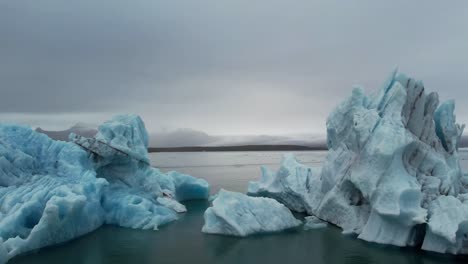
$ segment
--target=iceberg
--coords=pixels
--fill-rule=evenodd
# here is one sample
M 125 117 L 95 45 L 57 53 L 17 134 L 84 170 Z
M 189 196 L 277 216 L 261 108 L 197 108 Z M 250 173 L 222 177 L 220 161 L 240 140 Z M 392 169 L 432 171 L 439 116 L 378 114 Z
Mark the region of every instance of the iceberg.
M 86 152 L 74 144 L 51 140 L 45 135 L 37 133 L 27 127 L 11 125 L 0 125 L 0 263 L 5 262 L 12 257 L 21 253 L 42 247 L 66 241 L 94 230 L 104 223 L 104 211 L 101 205 L 101 199 L 103 190 L 108 184 L 105 179 L 97 178 Z
M 71 134 L 71 142 L 56 141 L 27 127 L 10 124 L 0 124 L 0 263 L 4 263 L 16 255 L 32 250 L 67 241 L 90 232 L 105 224 L 114 224 L 124 227 L 156 230 L 161 226 L 177 219 L 177 214 L 187 211 L 180 201 L 191 199 L 207 199 L 209 195 L 209 184 L 204 180 L 175 172 L 164 173 L 150 166 L 147 150 L 148 144 L 148 136 L 143 121 L 137 115 L 120 115 L 102 124 L 97 135 L 90 139 Z
M 277 232 L 282 230 L 294 228 L 302 224 L 302 222 L 294 217 L 288 208 L 273 199 L 260 197 L 250 197 L 244 194 L 228 191 L 221 189 L 214 201 L 212 206 L 207 209 L 204 214 L 205 223 L 201 232 L 212 234 L 219 234 L 244 237 L 252 234 Z
M 467 205 L 468 177 L 461 171 L 457 146 L 465 126 L 457 124 L 454 113 L 455 105 L 454 100 L 439 104 L 438 93 L 426 93 L 423 83 L 394 71 L 381 89 L 367 96 L 361 87 L 355 87 L 351 96 L 337 107 L 327 118 L 327 142 L 329 149 L 326 160 L 321 168 L 309 168 L 300 164 L 291 156 L 285 156 L 278 172 L 274 174 L 263 168 L 260 181 L 250 183 L 248 193 L 254 196 L 264 196 L 276 199 L 295 211 L 303 211 L 342 228 L 344 233 L 355 234 L 358 238 L 371 242 L 401 246 L 417 246 L 425 250 L 443 253 L 464 254 L 468 253 L 468 209 Z
M 248 188 L 247 194 L 251 196 L 260 196 L 269 197 L 277 200 L 292 210 L 298 212 L 306 212 L 311 213 L 310 203 L 309 199 L 310 197 L 309 193 L 311 189 L 311 185 L 320 173 L 320 168 L 310 168 L 299 163 L 298 163 L 293 154 L 286 154 L 283 159 L 282 163 L 277 173 L 274 173 L 264 166 L 261 167 L 262 174 L 260 182 L 250 182 Z

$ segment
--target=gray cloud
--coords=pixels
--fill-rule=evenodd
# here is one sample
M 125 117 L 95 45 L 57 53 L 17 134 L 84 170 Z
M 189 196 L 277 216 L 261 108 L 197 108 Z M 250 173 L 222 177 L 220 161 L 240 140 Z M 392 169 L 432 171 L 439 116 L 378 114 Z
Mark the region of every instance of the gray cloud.
M 349 95 L 352 84 L 362 84 L 369 90 L 380 86 L 388 73 L 397 65 L 404 71 L 424 81 L 428 90 L 439 92 L 442 99 L 456 98 L 458 119 L 465 122 L 468 115 L 466 77 L 468 70 L 467 42 L 468 6 L 465 1 L 440 2 L 436 1 L 393 1 L 384 3 L 372 1 L 283 1 L 275 0 L 245 1 L 124 1 L 120 0 L 84 1 L 33 0 L 17 1 L 9 0 L 0 2 L 0 120 L 21 122 L 37 125 L 67 128 L 72 120 L 97 123 L 115 113 L 128 112 L 141 114 L 150 130 L 190 127 L 216 134 L 271 134 L 323 132 L 326 115 L 340 100 Z

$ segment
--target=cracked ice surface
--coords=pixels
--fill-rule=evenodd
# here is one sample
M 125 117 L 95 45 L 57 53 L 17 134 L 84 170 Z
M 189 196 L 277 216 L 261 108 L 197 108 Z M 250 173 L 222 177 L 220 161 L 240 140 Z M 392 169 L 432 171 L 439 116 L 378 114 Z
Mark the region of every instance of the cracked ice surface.
M 101 125 L 95 139 L 78 138 L 72 134 L 72 138 L 87 147 L 88 152 L 76 144 L 69 142 L 55 141 L 27 127 L 8 124 L 0 124 L 0 264 L 16 255 L 35 249 L 67 241 L 92 231 L 105 223 L 140 229 L 153 229 L 177 219 L 177 212 L 185 212 L 185 208 L 179 201 L 190 199 L 207 199 L 209 194 L 209 186 L 206 181 L 175 172 L 164 173 L 147 165 L 147 157 L 148 136 L 142 120 L 136 115 L 121 115 Z M 93 142 L 97 144 L 85 145 Z
M 372 242 L 402 246 L 419 246 L 423 249 L 443 253 L 468 254 L 468 208 L 467 204 L 468 178 L 462 172 L 460 166 L 457 145 L 464 128 L 456 123 L 454 100 L 439 104 L 437 93 L 426 93 L 422 82 L 417 81 L 395 71 L 381 89 L 370 95 L 365 95 L 362 88 L 355 88 L 351 96 L 337 107 L 327 119 L 327 133 L 329 152 L 322 168 L 309 168 L 300 164 L 291 156 L 286 156 L 279 171 L 275 174 L 263 168 L 260 181 L 250 183 L 248 191 L 250 195 L 271 197 L 278 200 L 293 210 L 303 211 L 341 227 L 344 233 L 354 233 L 361 239 Z

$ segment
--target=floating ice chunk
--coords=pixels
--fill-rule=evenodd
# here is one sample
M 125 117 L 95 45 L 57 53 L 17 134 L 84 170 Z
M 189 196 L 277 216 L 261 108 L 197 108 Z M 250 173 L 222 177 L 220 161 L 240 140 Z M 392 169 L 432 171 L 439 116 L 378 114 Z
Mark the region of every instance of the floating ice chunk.
M 10 125 L 0 125 L 0 149 L 2 164 L 0 168 L 0 240 L 4 240 L 0 245 L 0 263 L 5 262 L 12 257 L 21 253 L 42 247 L 66 241 L 94 230 L 104 222 L 104 212 L 100 202 L 103 188 L 107 187 L 107 180 L 95 178 L 96 174 L 84 151 L 74 144 L 51 140 L 46 135 L 34 132 L 29 127 Z
M 328 223 L 314 216 L 307 216 L 309 217 L 305 217 L 304 229 L 306 230 L 323 228 L 327 227 Z
M 175 198 L 179 201 L 191 200 L 204 199 L 208 199 L 209 195 L 209 185 L 206 180 L 202 179 L 195 178 L 189 175 L 183 174 L 173 171 L 172 171 L 167 174 L 173 179 L 175 188 Z
M 213 202 L 213 206 L 207 209 L 204 215 L 205 223 L 201 232 L 213 234 L 220 234 L 245 237 L 252 234 L 261 233 L 266 233 L 275 232 L 299 226 L 302 223 L 294 217 L 287 207 L 270 198 L 250 197 L 244 194 L 226 191 L 221 189 L 217 197 Z
M 158 229 L 159 226 L 177 219 L 176 213 L 185 212 L 185 207 L 176 201 L 195 199 L 207 199 L 209 192 L 209 184 L 204 180 L 176 172 L 163 173 L 158 169 L 148 166 L 147 143 L 147 133 L 143 123 L 138 116 L 131 115 L 115 116 L 111 121 L 106 122 L 99 127 L 99 131 L 95 139 L 72 138 L 75 142 L 89 151 L 94 163 L 98 177 L 105 178 L 111 185 L 105 189 L 103 196 L 103 207 L 106 212 L 106 222 L 132 228 L 149 229 Z
M 281 166 L 276 175 L 265 167 L 262 167 L 262 176 L 259 182 L 249 182 L 248 195 L 253 196 L 260 196 L 273 198 L 282 203 L 292 210 L 298 212 L 311 212 L 309 199 L 310 199 L 309 191 L 318 179 L 320 173 L 319 169 L 307 167 L 298 163 L 294 156 L 292 154 L 284 156 Z
M 43 134 L 32 131 L 29 127 L 0 124 L 0 264 L 24 252 L 67 241 L 94 230 L 103 224 L 113 224 L 129 228 L 154 229 L 177 219 L 177 213 L 187 211 L 177 200 L 196 199 L 207 199 L 209 192 L 208 182 L 175 172 L 167 174 L 149 166 L 147 150 L 147 133 L 143 123 L 138 116 L 126 115 L 116 117 L 100 126 L 96 138 L 87 138 L 71 135 L 72 142 L 54 141 Z
M 438 95 L 434 93 L 427 94 L 422 83 L 395 71 L 390 77 L 381 90 L 370 96 L 365 95 L 362 88 L 355 88 L 351 96 L 337 107 L 327 119 L 327 136 L 329 152 L 321 170 L 316 169 L 317 175 L 306 181 L 304 175 L 296 181 L 277 180 L 291 177 L 284 175 L 298 175 L 310 169 L 302 165 L 291 162 L 287 166 L 283 165 L 277 173 L 263 172 L 260 182 L 250 184 L 248 193 L 275 198 L 293 210 L 305 208 L 307 212 L 342 228 L 344 233 L 354 233 L 361 239 L 372 242 L 402 246 L 413 246 L 420 245 L 424 242 L 423 249 L 440 252 L 461 253 L 468 253 L 468 235 L 465 236 L 468 219 L 468 210 L 466 204 L 468 189 L 468 177 L 462 173 L 457 148 L 464 126 L 457 124 L 454 112 L 454 102 L 450 101 L 439 105 Z M 304 188 L 298 187 L 298 183 L 308 187 Z M 299 193 L 308 195 L 289 195 Z

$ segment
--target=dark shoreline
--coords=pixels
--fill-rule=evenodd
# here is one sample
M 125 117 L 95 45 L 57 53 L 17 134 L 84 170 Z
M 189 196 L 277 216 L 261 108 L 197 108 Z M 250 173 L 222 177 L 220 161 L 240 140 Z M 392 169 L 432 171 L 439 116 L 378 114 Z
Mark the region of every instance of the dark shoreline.
M 226 146 L 204 147 L 197 146 L 183 147 L 178 147 L 158 148 L 152 147 L 148 148 L 148 152 L 210 152 L 236 151 L 310 151 L 327 150 L 327 148 L 322 146 L 313 146 L 287 145 L 242 145 L 238 146 Z

